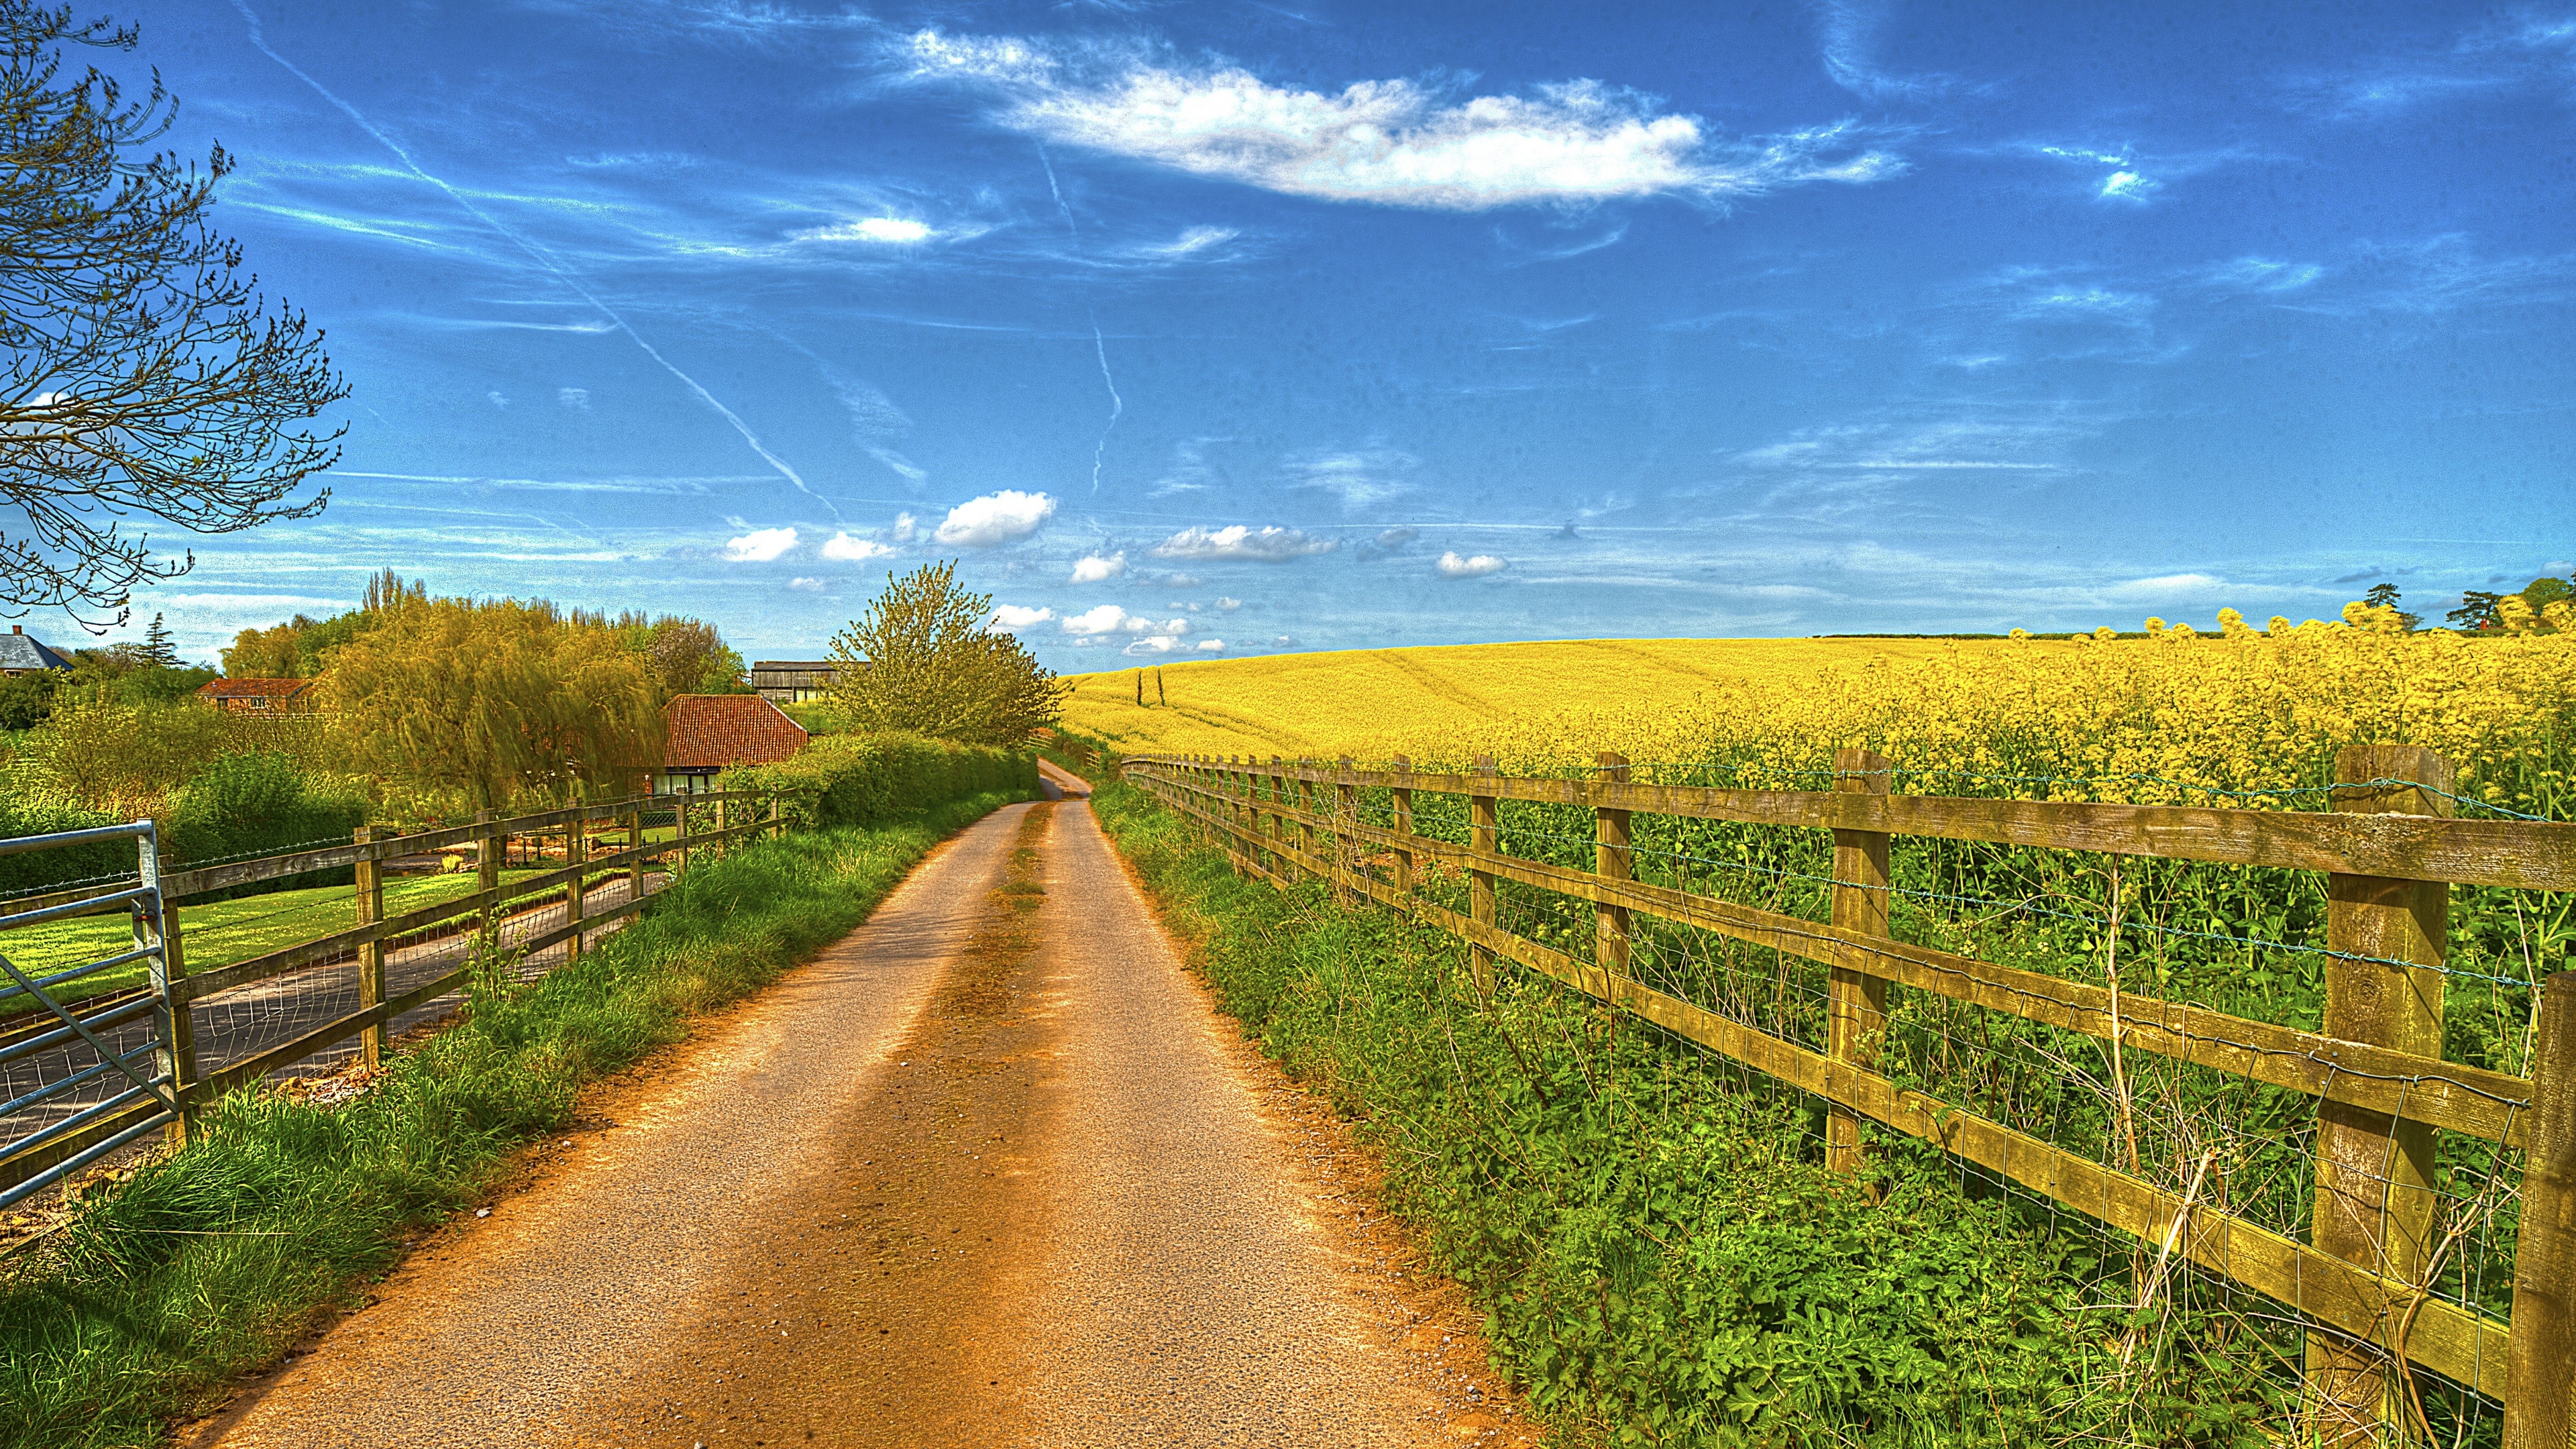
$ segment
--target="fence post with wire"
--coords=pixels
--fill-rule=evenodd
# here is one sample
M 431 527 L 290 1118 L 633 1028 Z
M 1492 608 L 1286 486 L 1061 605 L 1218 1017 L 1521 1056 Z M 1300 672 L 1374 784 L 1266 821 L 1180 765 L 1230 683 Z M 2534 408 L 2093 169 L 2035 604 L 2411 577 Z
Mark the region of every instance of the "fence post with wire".
M 2500 1411 L 2506 1449 L 2561 1449 L 2568 1440 L 2576 1329 L 2576 972 L 2479 973 L 2449 927 L 2456 892 L 2576 892 L 2576 824 L 2460 815 L 2449 764 L 2417 746 L 2344 750 L 2331 787 L 2213 792 L 2222 806 L 1929 794 L 1896 790 L 1898 768 L 1871 751 L 1838 751 L 1827 789 L 1660 783 L 1609 754 L 1582 778 L 1503 776 L 1485 754 L 1466 771 L 1282 768 L 1133 755 L 1122 772 L 1277 886 L 1327 857 L 1286 850 L 1289 829 L 1332 841 L 1330 900 L 1349 892 L 1459 938 L 1480 1000 L 1494 997 L 1496 958 L 1641 1017 L 1695 1047 L 1821 1100 L 1827 1164 L 1857 1171 L 1863 1122 L 1935 1145 L 1968 1170 L 2126 1236 L 2139 1310 L 2188 1263 L 2212 1288 L 2287 1305 L 2309 1437 L 2336 1446 L 2425 1434 L 2436 1399 L 2461 1418 Z M 2017 1018 L 2015 1070 L 2099 1052 L 2100 1126 L 2069 1144 L 1995 1078 L 1941 1075 L 1977 1015 Z M 2322 945 L 2202 924 L 2217 887 L 2321 902 Z M 2002 878 L 2065 852 L 2114 863 L 2082 874 L 2109 887 L 2099 908 L 2051 891 L 2008 900 L 1960 882 Z M 2497 1067 L 2448 1057 L 2444 992 L 2482 991 Z M 1812 981 L 1787 998 L 1735 989 L 1739 960 L 1778 962 L 1762 982 Z M 2246 1014 L 2268 1006 L 2292 1015 L 2302 969 L 2322 980 L 2315 1025 Z M 2247 807 L 2264 794 L 2321 796 L 2325 810 Z M 1772 881 L 1754 900 L 1726 896 L 1728 874 Z M 1561 905 L 1589 905 L 1589 951 Z M 1370 808 L 1318 808 L 1320 785 Z M 2138 1094 L 2159 1093 L 2155 1120 L 2142 1122 Z M 2303 1102 L 2308 1127 L 2279 1117 Z

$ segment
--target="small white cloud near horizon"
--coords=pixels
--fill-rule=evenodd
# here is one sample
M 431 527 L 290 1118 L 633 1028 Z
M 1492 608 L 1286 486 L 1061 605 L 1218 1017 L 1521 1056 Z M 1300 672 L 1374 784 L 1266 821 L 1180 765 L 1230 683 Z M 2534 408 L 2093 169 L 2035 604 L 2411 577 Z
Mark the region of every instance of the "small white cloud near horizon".
M 566 386 L 558 388 L 557 397 L 559 404 L 569 410 L 584 412 L 590 411 L 590 392 L 584 388 Z
M 1277 563 L 1330 552 L 1339 547 L 1336 540 L 1320 539 L 1296 529 L 1271 526 L 1254 529 L 1244 525 L 1232 525 L 1217 530 L 1193 525 L 1173 534 L 1153 551 L 1159 557 L 1195 560 L 1238 559 Z
M 497 408 L 506 409 L 511 405 L 511 400 L 498 390 L 489 390 L 486 394 L 487 401 Z
M 736 562 L 769 562 L 781 557 L 796 546 L 799 537 L 797 529 L 791 525 L 776 528 L 752 530 L 743 535 L 729 539 L 724 547 L 724 558 Z
M 1127 569 L 1126 553 L 1122 550 L 1107 556 L 1094 554 L 1083 556 L 1075 562 L 1069 582 L 1079 584 L 1105 581 L 1122 575 Z
M 1462 578 L 1482 576 L 1498 572 L 1507 567 L 1507 560 L 1491 555 L 1476 555 L 1465 558 L 1452 551 L 1443 553 L 1436 566 L 1440 574 L 1449 578 Z
M 1200 652 L 1223 652 L 1226 646 L 1222 639 L 1213 638 L 1199 640 L 1194 648 Z
M 900 544 L 913 542 L 917 538 L 918 522 L 915 516 L 909 512 L 903 512 L 898 514 L 890 530 L 890 536 L 893 542 Z
M 2160 184 L 2138 172 L 2124 169 L 2113 173 L 2105 179 L 2098 194 L 2103 199 L 2142 201 L 2159 188 Z
M 935 541 L 945 545 L 978 548 L 995 547 L 1033 534 L 1056 511 L 1057 501 L 1047 494 L 1007 489 L 972 499 L 953 508 L 933 534 Z
M 999 631 L 1016 631 L 1054 620 L 1056 616 L 1050 607 L 1037 607 L 1002 605 L 995 608 L 988 629 Z
M 1242 600 L 1226 596 L 1219 596 L 1214 602 L 1214 606 L 1221 611 L 1232 611 L 1241 608 L 1243 604 Z
M 799 576 L 791 579 L 787 585 L 789 589 L 803 592 L 820 593 L 826 590 L 826 581 L 820 578 Z
M 840 531 L 822 545 L 820 552 L 825 558 L 846 562 L 859 562 L 892 555 L 895 551 L 891 546 L 871 540 L 855 537 L 845 531 Z
M 810 229 L 793 234 L 791 239 L 798 242 L 840 242 L 851 241 L 893 245 L 910 245 L 926 241 L 937 233 L 927 224 L 912 219 L 880 216 L 839 223 L 830 226 Z
M 1170 640 L 1188 632 L 1189 625 L 1185 617 L 1159 621 L 1150 617 L 1130 614 L 1116 604 L 1102 604 L 1078 614 L 1062 616 L 1060 627 L 1067 634 L 1083 637 L 1103 636 L 1123 633 L 1164 639 L 1168 648 Z
M 1244 68 L 1175 70 L 1131 59 L 1097 80 L 1072 85 L 1043 43 L 1020 39 L 948 36 L 926 28 L 908 40 L 913 73 L 1002 87 L 1016 100 L 996 119 L 1043 138 L 1288 194 L 1359 203 L 1457 211 L 1680 194 L 1715 202 L 1812 181 L 1869 182 L 1902 173 L 1902 160 L 1861 144 L 1859 127 L 1846 123 L 1740 140 L 1715 137 L 1698 116 L 1667 112 L 1651 96 L 1586 78 L 1538 86 L 1528 95 L 1478 95 L 1459 100 L 1443 89 L 1408 79 L 1361 80 L 1332 93 L 1271 84 Z

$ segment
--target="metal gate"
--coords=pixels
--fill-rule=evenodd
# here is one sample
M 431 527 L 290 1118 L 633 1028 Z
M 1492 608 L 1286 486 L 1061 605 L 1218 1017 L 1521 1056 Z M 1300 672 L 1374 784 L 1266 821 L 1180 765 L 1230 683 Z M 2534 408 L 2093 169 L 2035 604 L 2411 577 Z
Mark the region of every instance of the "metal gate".
M 0 841 L 0 856 L 132 839 L 137 852 L 136 884 L 110 893 L 0 916 L 0 1005 L 28 1006 L 52 1026 L 0 1046 L 0 1127 L 12 1128 L 12 1157 L 43 1163 L 35 1174 L 0 1192 L 0 1209 L 29 1197 L 138 1139 L 179 1121 L 189 1020 L 184 1007 L 174 1011 L 165 947 L 166 929 L 156 826 L 149 819 L 122 825 Z M 133 948 L 32 978 L 7 956 L 11 930 L 122 904 L 133 921 Z M 150 972 L 147 991 L 84 996 L 83 982 L 99 973 L 141 962 Z

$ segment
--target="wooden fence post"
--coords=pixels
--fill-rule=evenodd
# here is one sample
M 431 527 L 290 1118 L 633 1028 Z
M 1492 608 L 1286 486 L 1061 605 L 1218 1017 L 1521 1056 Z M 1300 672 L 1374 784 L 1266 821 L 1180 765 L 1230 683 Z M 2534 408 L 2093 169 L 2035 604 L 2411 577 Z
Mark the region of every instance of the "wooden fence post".
M 1365 906 L 1368 896 L 1359 878 L 1366 870 L 1357 835 L 1358 818 L 1357 787 L 1348 779 L 1355 767 L 1353 757 L 1339 756 L 1337 768 L 1342 778 L 1337 784 L 1331 843 L 1336 869 L 1349 871 L 1344 890 L 1346 902 L 1353 907 Z
M 675 817 L 675 836 L 679 856 L 681 873 L 685 875 L 690 865 L 690 826 L 688 802 L 690 796 L 675 789 L 670 798 L 673 802 Z
M 1627 882 L 1634 878 L 1630 811 L 1596 806 L 1596 875 L 1607 882 Z M 1630 976 L 1632 920 L 1628 907 L 1596 903 L 1595 964 L 1616 978 Z M 1603 783 L 1627 783 L 1630 777 L 1629 761 L 1622 753 L 1598 752 L 1596 781 Z
M 1414 833 L 1413 793 L 1410 787 L 1397 787 L 1391 790 L 1393 830 L 1398 839 L 1395 849 L 1395 888 L 1399 895 L 1410 898 L 1415 888 L 1415 858 L 1408 841 Z M 1412 772 L 1409 756 L 1397 755 L 1392 761 L 1395 774 L 1407 776 Z
M 477 889 L 487 897 L 481 918 L 483 934 L 496 941 L 499 924 L 499 907 L 498 896 L 501 868 L 500 852 L 506 845 L 507 835 L 503 829 L 486 829 L 477 834 Z M 474 825 L 491 827 L 497 819 L 496 812 L 488 809 L 475 812 Z
M 1300 835 L 1304 851 L 1310 861 L 1319 859 L 1319 835 L 1312 819 L 1320 813 L 1319 806 L 1323 793 L 1311 779 L 1300 778 L 1293 787 L 1293 796 L 1299 808 L 1307 818 L 1300 823 Z M 1313 770 L 1314 764 L 1312 757 L 1302 757 L 1297 765 L 1301 773 Z
M 630 852 L 640 852 L 645 842 L 642 820 L 643 808 L 640 800 L 630 804 L 626 817 L 628 844 Z M 643 856 L 639 853 L 630 860 L 628 886 L 630 900 L 641 900 L 646 893 L 645 882 L 646 862 Z
M 564 964 L 568 966 L 578 961 L 583 954 L 584 942 L 580 924 L 586 917 L 588 834 L 586 815 L 577 814 L 567 828 L 566 867 L 573 872 L 566 887 L 566 924 L 572 931 L 566 940 Z
M 2503 1449 L 2556 1449 L 2576 1443 L 2576 1343 L 2576 971 L 2560 971 L 2544 982 L 2530 1073 L 2534 1082 L 2510 1324 L 2510 1375 L 2503 1430 Z
M 1890 837 L 1884 832 L 1836 829 L 1831 918 L 1835 927 L 1880 936 L 1889 934 Z M 1884 978 L 1836 966 L 1828 970 L 1828 1056 L 1866 1068 L 1875 1057 L 1877 1036 L 1884 1030 L 1887 987 Z M 1887 759 L 1865 749 L 1839 749 L 1834 756 L 1836 792 L 1881 795 L 1889 794 L 1891 773 Z M 1829 1170 L 1846 1175 L 1859 1172 L 1863 1162 L 1858 1115 L 1838 1104 L 1828 1104 L 1826 1158 Z
M 767 818 L 769 823 L 768 838 L 774 840 L 783 838 L 785 827 L 782 811 L 780 792 L 774 789 L 770 793 L 767 805 Z
M 1284 853 L 1288 845 L 1288 822 L 1283 811 L 1287 804 L 1286 794 L 1289 786 L 1282 757 L 1274 755 L 1271 760 L 1271 772 L 1266 781 L 1266 792 L 1262 783 L 1256 783 L 1256 799 L 1266 802 L 1269 818 L 1268 836 L 1274 843 L 1269 862 L 1273 876 L 1283 881 L 1295 879 L 1295 870 Z
M 2328 876 L 2328 951 L 2323 1031 L 2328 1036 L 2440 1058 L 2443 1047 L 2443 993 L 2449 887 L 2446 883 L 2334 874 Z M 2323 1098 L 2319 1104 L 2313 1246 L 2401 1284 L 2418 1285 L 2427 1266 L 2435 1222 L 2433 1129 Z M 2365 1346 L 2313 1331 L 2308 1338 L 2306 1373 L 2312 1440 L 2339 1449 L 2377 1442 L 2384 1425 L 2400 1421 L 2406 1391 L 2383 1371 L 2385 1345 Z M 2412 745 L 2361 745 L 2339 751 L 2335 778 L 2357 788 L 2335 788 L 2331 802 L 2336 813 L 2451 815 L 2452 767 L 2436 752 Z M 2392 1332 L 2403 1303 L 2391 1302 L 2382 1323 Z
M 1470 794 L 1470 850 L 1489 854 L 1498 852 L 1498 797 L 1491 794 Z M 1470 866 L 1470 920 L 1488 927 L 1497 924 L 1495 877 L 1491 871 Z M 1482 943 L 1471 943 L 1469 957 L 1471 976 L 1480 995 L 1490 997 L 1495 985 L 1494 954 Z M 1478 755 L 1475 760 L 1475 774 L 1492 778 L 1498 771 L 1491 755 Z
M 727 834 L 730 822 L 729 792 L 718 791 L 715 800 L 716 822 L 716 833 L 719 839 L 717 850 L 719 857 L 731 854 L 732 843 Z
M 189 1092 L 199 1078 L 190 1004 L 175 997 L 186 976 L 177 908 L 160 893 L 161 879 L 158 830 L 137 837 L 138 884 L 155 891 L 147 909 L 132 909 L 131 924 L 134 947 L 141 949 L 157 945 L 160 950 L 147 967 L 150 986 L 161 1004 L 156 1024 L 162 1045 L 155 1051 L 155 1075 L 168 1077 L 172 1097 L 180 1106 L 179 1116 L 166 1133 L 174 1145 L 184 1144 L 195 1132 L 195 1110 Z
M 381 864 L 375 853 L 372 826 L 358 826 L 353 832 L 353 842 L 358 852 L 355 864 L 355 896 L 357 925 L 373 925 L 385 919 Z M 363 942 L 358 948 L 359 1007 L 362 1011 L 380 1005 L 385 999 L 384 945 L 380 939 Z M 357 1057 L 361 1066 L 370 1070 L 381 1065 L 386 1030 L 384 1023 L 362 1029 Z

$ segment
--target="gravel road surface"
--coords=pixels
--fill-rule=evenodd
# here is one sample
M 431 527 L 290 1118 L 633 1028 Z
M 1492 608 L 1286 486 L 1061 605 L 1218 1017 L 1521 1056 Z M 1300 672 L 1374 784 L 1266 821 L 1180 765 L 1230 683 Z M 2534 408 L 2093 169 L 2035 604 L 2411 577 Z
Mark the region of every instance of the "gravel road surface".
M 358 1312 L 184 1438 L 197 1445 L 304 1446 L 1170 1445 L 1344 1446 L 1535 1442 L 1488 1373 L 1456 1289 L 1413 1272 L 1409 1244 L 1373 1214 L 1368 1164 L 1319 1106 L 1284 1083 L 1209 1005 L 1067 776 L 1069 800 L 997 811 L 935 854 L 859 930 L 666 1057 L 585 1102 L 590 1125 L 540 1154 L 484 1221 L 464 1220 L 423 1248 Z

